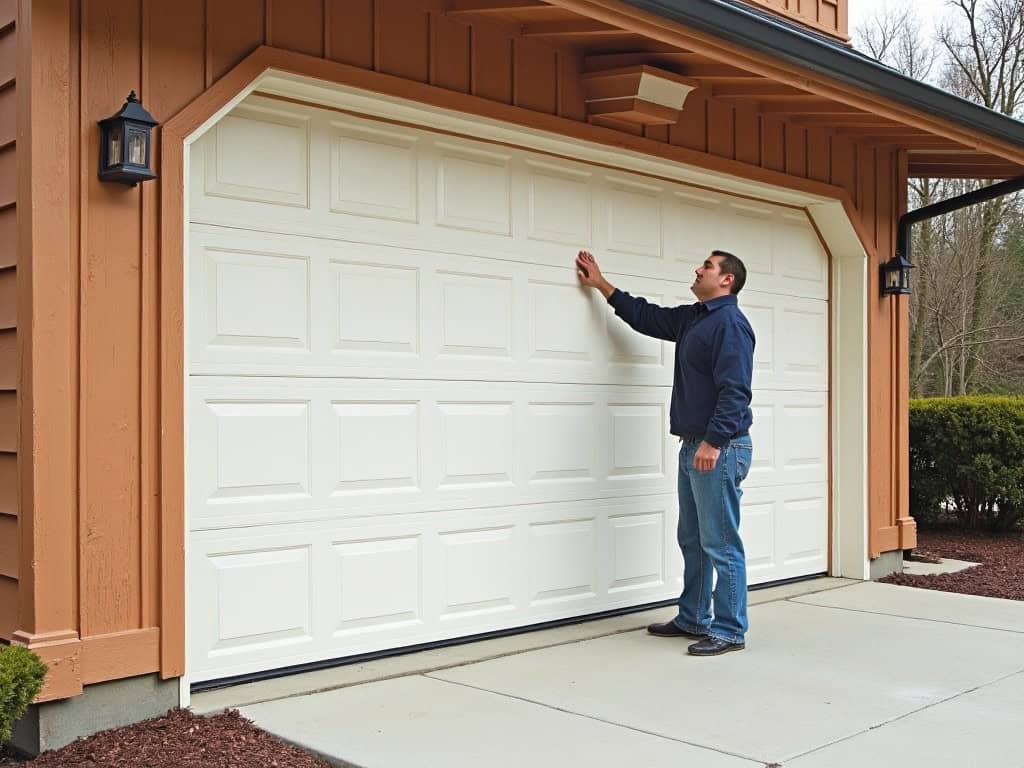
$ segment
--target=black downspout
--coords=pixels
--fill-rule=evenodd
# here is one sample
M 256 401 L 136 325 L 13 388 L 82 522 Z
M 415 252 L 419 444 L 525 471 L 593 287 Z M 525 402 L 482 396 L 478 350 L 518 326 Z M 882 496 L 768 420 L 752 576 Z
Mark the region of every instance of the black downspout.
M 1020 191 L 1024 188 L 1024 176 L 1020 176 L 918 209 L 903 214 L 899 219 L 896 252 L 897 257 L 902 256 L 912 264 L 910 231 L 913 224 L 923 221 L 970 206 Z

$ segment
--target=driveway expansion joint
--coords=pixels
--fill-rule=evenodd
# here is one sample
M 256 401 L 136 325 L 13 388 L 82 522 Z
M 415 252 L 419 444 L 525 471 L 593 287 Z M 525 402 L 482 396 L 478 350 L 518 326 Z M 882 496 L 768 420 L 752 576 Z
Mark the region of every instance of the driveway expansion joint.
M 913 616 L 841 606 L 825 605 L 800 601 L 799 598 L 805 595 L 789 598 L 785 598 L 785 602 L 807 607 L 817 608 L 886 617 L 904 620 L 931 623 L 1009 633 L 1014 634 L 1024 634 L 1024 630 L 967 623 L 942 619 Z
M 875 724 L 854 733 L 844 736 L 801 753 L 787 756 L 785 761 L 790 761 L 820 752 L 822 750 L 892 724 L 955 700 L 972 693 L 997 684 L 1005 680 L 1024 674 L 1024 667 L 989 681 L 964 690 Z
M 676 743 L 748 761 L 757 764 L 764 764 L 764 759 L 726 750 L 700 743 L 670 736 L 654 731 L 639 728 L 592 715 L 586 714 L 536 700 L 462 682 L 449 680 L 428 673 L 421 676 L 436 681 L 518 701 L 576 717 L 592 721 Z

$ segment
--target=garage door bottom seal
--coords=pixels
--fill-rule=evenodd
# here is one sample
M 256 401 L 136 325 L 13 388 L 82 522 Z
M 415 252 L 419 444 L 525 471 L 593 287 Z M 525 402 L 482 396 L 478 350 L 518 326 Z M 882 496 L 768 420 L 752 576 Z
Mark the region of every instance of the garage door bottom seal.
M 254 682 L 414 653 L 476 642 L 611 618 L 670 606 L 676 604 L 677 598 L 543 622 L 424 643 L 317 661 L 193 683 L 190 687 L 190 692 L 195 693 Z M 750 592 L 819 578 L 828 574 L 818 573 L 767 582 L 749 587 Z

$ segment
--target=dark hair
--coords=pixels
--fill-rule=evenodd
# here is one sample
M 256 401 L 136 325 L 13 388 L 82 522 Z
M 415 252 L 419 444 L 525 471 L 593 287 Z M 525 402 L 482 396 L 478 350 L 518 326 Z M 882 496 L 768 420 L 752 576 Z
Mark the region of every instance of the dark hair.
M 734 276 L 734 281 L 731 287 L 731 294 L 737 294 L 741 291 L 745 284 L 747 272 L 744 264 L 738 257 L 731 253 L 720 250 L 713 250 L 711 255 L 721 257 L 719 264 L 720 274 L 730 274 Z

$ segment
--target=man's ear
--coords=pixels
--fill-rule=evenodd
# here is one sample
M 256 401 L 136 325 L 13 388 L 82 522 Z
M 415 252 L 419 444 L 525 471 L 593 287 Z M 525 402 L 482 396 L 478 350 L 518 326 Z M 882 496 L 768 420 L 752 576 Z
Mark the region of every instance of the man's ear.
M 725 273 L 721 275 L 721 286 L 731 288 L 735 281 L 735 275 L 729 273 Z

